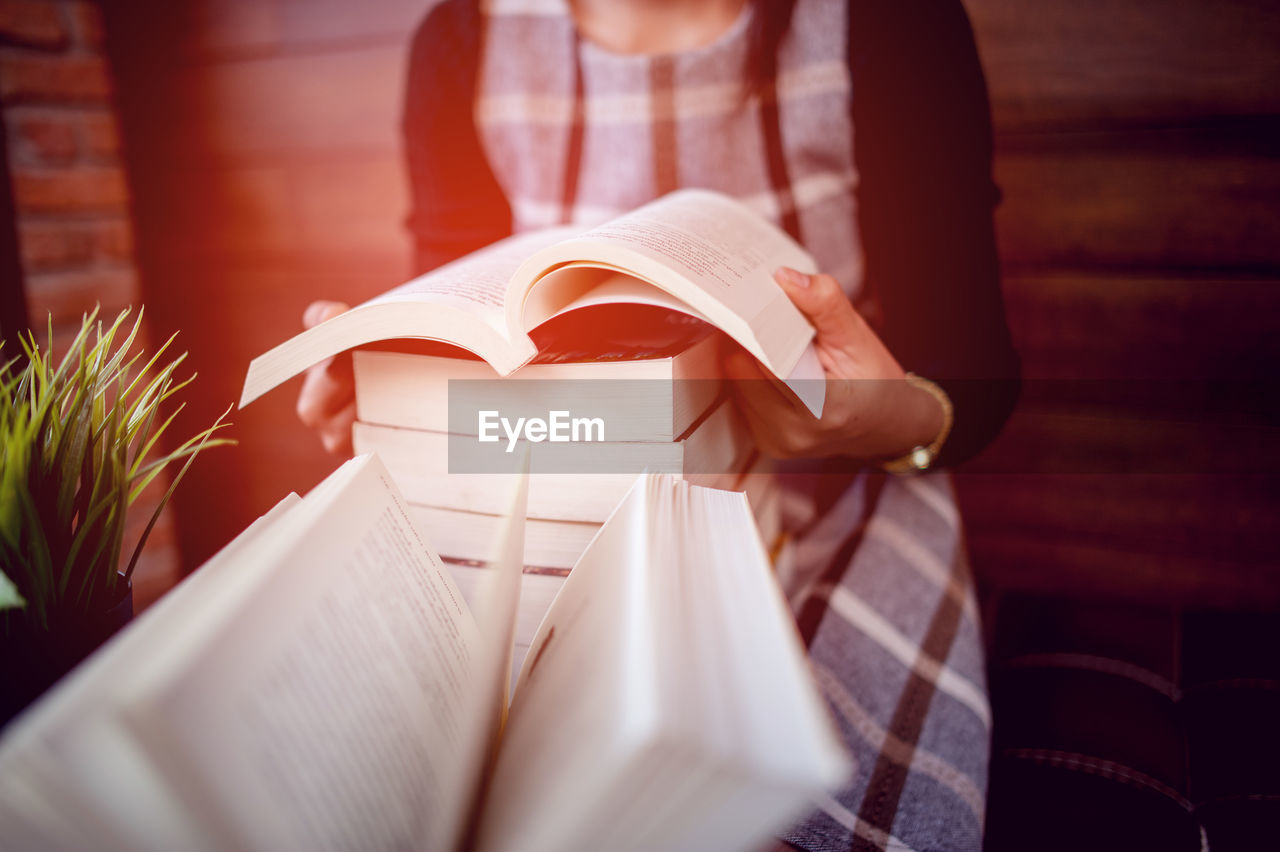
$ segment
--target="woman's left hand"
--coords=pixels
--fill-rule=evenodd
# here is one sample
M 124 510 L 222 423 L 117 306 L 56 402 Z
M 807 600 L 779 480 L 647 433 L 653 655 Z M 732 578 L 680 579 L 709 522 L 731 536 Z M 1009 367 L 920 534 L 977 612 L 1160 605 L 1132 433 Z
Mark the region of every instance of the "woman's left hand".
M 829 275 L 807 275 L 785 267 L 775 272 L 775 279 L 816 330 L 815 347 L 828 382 L 822 418 L 815 418 L 784 385 L 766 373 L 752 357 L 736 347 L 725 359 L 725 369 L 757 445 L 767 454 L 781 458 L 807 458 L 839 455 L 868 460 L 895 458 L 934 440 L 943 426 L 944 412 L 935 397 L 907 383 L 904 370 Z

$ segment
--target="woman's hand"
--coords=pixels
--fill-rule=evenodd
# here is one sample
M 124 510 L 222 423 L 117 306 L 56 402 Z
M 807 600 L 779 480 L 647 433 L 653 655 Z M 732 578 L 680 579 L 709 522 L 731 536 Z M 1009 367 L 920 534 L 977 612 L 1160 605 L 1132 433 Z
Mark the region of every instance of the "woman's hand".
M 303 423 L 317 432 L 326 450 L 330 453 L 348 455 L 352 454 L 351 431 L 356 412 L 351 353 L 343 353 L 313 366 L 306 372 L 296 406 L 297 414 Z M 303 321 L 304 327 L 311 328 L 348 310 L 349 306 L 344 303 L 331 301 L 317 301 L 310 304 L 304 312 Z
M 943 425 L 944 413 L 936 398 L 906 382 L 904 370 L 857 311 L 830 275 L 807 275 L 788 268 L 780 268 L 774 278 L 816 329 L 815 347 L 828 381 L 822 419 L 817 419 L 778 381 L 766 373 L 752 357 L 737 348 L 726 358 L 725 369 L 757 445 L 768 454 L 781 458 L 807 458 L 840 455 L 869 460 L 894 458 L 935 440 Z

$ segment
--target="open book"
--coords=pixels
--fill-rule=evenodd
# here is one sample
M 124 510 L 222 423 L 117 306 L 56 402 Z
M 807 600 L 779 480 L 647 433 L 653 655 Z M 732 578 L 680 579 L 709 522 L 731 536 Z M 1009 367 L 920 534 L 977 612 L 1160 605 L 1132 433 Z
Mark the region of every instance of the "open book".
M 242 406 L 319 361 L 347 349 L 390 339 L 416 338 L 440 341 L 468 350 L 489 363 L 498 374 L 509 375 L 539 354 L 531 332 L 570 312 L 598 306 L 634 303 L 686 313 L 719 328 L 792 388 L 815 415 L 821 414 L 824 375 L 811 344 L 813 329 L 772 278 L 774 269 L 786 265 L 809 273 L 816 269 L 812 258 L 788 236 L 731 198 L 706 190 L 680 190 L 600 226 L 578 233 L 566 228 L 513 236 L 422 276 L 280 344 L 250 363 L 240 402 Z
M 450 411 L 450 383 L 464 394 L 463 398 L 478 408 L 484 397 L 481 384 L 499 384 L 501 389 L 491 390 L 488 398 L 508 414 L 543 413 L 556 406 L 588 417 L 594 412 L 609 412 L 610 441 L 671 442 L 683 437 L 721 396 L 718 337 L 699 322 L 687 338 L 667 336 L 660 346 L 638 346 L 630 341 L 610 341 L 611 349 L 589 348 L 573 352 L 561 346 L 511 375 L 511 381 L 494 382 L 496 374 L 484 361 L 368 349 L 354 351 L 352 360 L 358 421 L 367 424 L 469 435 L 477 434 L 477 422 L 467 417 L 467 409 Z
M 110 642 L 7 729 L 0 746 L 0 837 L 14 848 L 177 849 L 674 850 L 750 848 L 804 813 L 809 797 L 840 782 L 848 764 L 811 679 L 798 634 L 769 570 L 743 496 L 658 477 L 641 478 L 585 551 L 540 626 L 508 707 L 513 621 L 519 590 L 523 492 L 517 492 L 487 576 L 467 605 L 442 563 L 406 517 L 406 507 L 377 456 L 361 456 L 344 465 L 304 499 L 288 498 Z

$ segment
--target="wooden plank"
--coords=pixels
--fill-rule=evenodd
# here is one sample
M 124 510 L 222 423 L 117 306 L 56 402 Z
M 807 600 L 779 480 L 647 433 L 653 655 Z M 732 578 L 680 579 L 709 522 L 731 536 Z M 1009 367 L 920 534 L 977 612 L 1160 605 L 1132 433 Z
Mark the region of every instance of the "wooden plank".
M 1210 4 L 1192 0 L 1043 0 L 1034 4 L 1012 0 L 966 0 L 989 82 L 997 128 L 1003 130 L 1051 127 L 1088 127 L 1175 122 L 1210 116 L 1280 113 L 1280 17 L 1272 0 L 1227 0 Z
M 1273 609 L 1280 607 L 1280 574 L 1274 565 L 1115 549 L 1040 535 L 1022 536 L 976 534 L 969 537 L 969 548 L 976 578 L 988 591 L 1019 592 L 1083 599 L 1097 603 L 1113 601 L 1155 606 L 1214 608 Z
M 1005 276 L 1004 289 L 1011 330 L 1023 361 L 1023 374 L 1026 379 L 1125 379 L 1196 380 L 1239 378 L 1259 366 L 1280 364 L 1280 336 L 1275 334 L 1276 317 L 1280 316 L 1280 278 L 1170 275 L 1131 275 L 1083 270 L 1068 270 Z
M 196 460 L 175 496 L 174 503 L 183 564 L 188 571 L 197 567 L 266 510 L 291 491 L 305 493 L 339 462 L 324 453 L 314 435 L 309 433 L 292 412 L 299 384 L 297 380 L 250 407 L 232 412 L 233 428 L 226 433 L 240 442 L 233 451 Z M 211 388 L 206 384 L 199 392 L 215 394 L 224 400 L 226 388 Z
M 169 267 L 153 264 L 147 269 L 170 277 L 171 287 L 153 286 L 148 295 L 148 318 L 164 318 L 149 329 L 155 340 L 178 328 L 177 350 L 190 352 L 184 368 L 199 374 L 184 410 L 172 428 L 174 436 L 191 434 L 211 422 L 237 399 L 248 360 L 300 330 L 302 309 L 310 299 L 343 291 L 337 279 L 312 279 L 281 265 L 226 260 Z M 240 441 L 235 449 L 214 451 L 194 465 L 174 499 L 184 566 L 194 568 L 291 489 L 304 492 L 335 464 L 324 454 L 317 439 L 297 420 L 294 410 L 300 380 L 295 380 L 248 407 L 231 411 L 228 436 Z M 349 269 L 348 292 L 359 284 Z
M 997 156 L 996 177 L 1005 195 L 997 214 L 1001 254 L 1007 268 L 1120 267 L 1278 270 L 1280 265 L 1280 133 L 1269 123 L 1255 130 L 1245 126 L 1199 131 L 1158 131 L 1128 134 L 1062 134 L 1004 148 Z
M 1280 476 L 1280 421 L 1267 418 L 1262 410 L 1253 418 L 1224 406 L 1221 411 L 1201 411 L 1191 420 L 1119 416 L 1115 410 L 1126 402 L 1104 399 L 1089 413 L 1042 411 L 1024 403 L 1013 414 L 999 437 L 983 454 L 965 466 L 970 472 L 998 474 L 1203 474 L 1226 475 L 1270 474 Z M 1097 392 L 1096 382 L 1084 389 Z M 1263 404 L 1276 406 L 1268 399 Z M 1111 393 L 1111 385 L 1102 389 Z
M 1126 551 L 1280 566 L 1280 539 L 1271 534 L 1280 510 L 1280 475 L 1139 475 L 1115 473 L 1071 474 L 958 474 L 953 477 L 968 533 L 984 540 L 1041 537 L 1051 541 L 1063 540 Z
M 326 271 L 317 265 L 303 266 L 282 258 L 215 259 L 206 263 L 150 264 L 147 269 L 157 272 L 157 282 L 173 281 L 173 287 L 153 286 L 148 295 L 148 315 L 165 318 L 151 329 L 154 339 L 179 328 L 178 351 L 190 351 L 187 368 L 200 374 L 174 435 L 189 434 L 210 422 L 238 397 L 248 361 L 302 329 L 302 309 L 313 299 L 327 297 L 359 302 L 373 291 L 387 289 L 377 267 L 335 266 Z M 229 417 L 239 446 L 194 466 L 176 501 L 185 566 L 194 567 L 283 495 L 310 487 L 334 462 L 324 456 L 317 438 L 299 422 L 293 410 L 301 381 L 297 379 L 244 409 L 235 409 Z M 399 271 L 381 273 L 400 279 Z
M 151 209 L 165 218 L 164 223 L 141 221 L 139 231 L 149 226 L 163 228 L 167 238 L 159 246 L 167 253 L 191 255 L 233 251 L 259 253 L 286 251 L 299 241 L 289 193 L 289 172 L 284 167 L 261 167 L 183 172 L 157 169 L 148 182 L 159 197 Z
M 404 218 L 409 208 L 409 190 L 402 160 L 398 156 L 366 159 L 345 159 L 322 164 L 306 164 L 290 169 L 290 181 L 299 237 L 296 250 L 316 256 L 343 254 L 366 256 L 373 254 L 403 259 L 410 257 L 411 241 L 404 225 Z
M 189 52 L 212 61 L 290 52 L 328 50 L 347 45 L 382 41 L 407 47 L 412 31 L 437 0 L 382 0 L 376 3 L 352 3 L 345 0 L 205 0 L 191 6 L 183 46 Z
M 149 296 L 148 316 L 152 338 L 162 339 L 176 329 L 183 330 L 176 346 L 191 351 L 191 367 L 201 374 L 201 385 L 219 385 L 219 391 L 207 386 L 209 411 L 220 409 L 238 397 L 247 364 L 254 357 L 302 330 L 302 313 L 314 299 L 327 298 L 357 303 L 389 287 L 388 281 L 398 283 L 408 262 L 407 256 L 392 268 L 365 267 L 358 264 L 332 265 L 326 270 L 316 263 L 307 264 L 292 258 L 252 258 L 194 265 L 190 263 L 154 264 L 151 268 L 173 276 L 174 287 L 154 287 Z M 165 320 L 155 325 L 150 303 Z
M 148 204 L 140 205 L 140 231 L 152 224 L 163 228 L 166 237 L 148 248 L 162 256 L 216 258 L 220 255 L 310 256 L 309 265 L 344 264 L 383 266 L 388 260 L 398 264 L 410 255 L 410 243 L 402 222 L 409 203 L 400 158 L 376 155 L 368 157 L 337 157 L 326 160 L 307 160 L 288 165 L 261 165 L 212 169 L 154 169 L 147 183 Z M 144 219 L 153 210 L 164 222 L 149 223 Z
M 179 70 L 168 84 L 168 100 L 173 109 L 166 114 L 166 139 L 160 140 L 165 162 L 255 164 L 289 162 L 341 153 L 400 155 L 399 127 L 406 53 L 402 45 L 393 45 L 319 54 L 267 57 L 250 61 L 191 66 Z

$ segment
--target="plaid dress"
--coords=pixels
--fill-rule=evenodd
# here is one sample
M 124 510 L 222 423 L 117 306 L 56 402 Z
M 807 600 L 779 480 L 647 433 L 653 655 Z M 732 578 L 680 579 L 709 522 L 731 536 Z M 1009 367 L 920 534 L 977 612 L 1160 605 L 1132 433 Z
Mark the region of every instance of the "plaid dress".
M 484 154 L 508 203 L 516 232 L 561 223 L 595 223 L 633 208 L 680 186 L 708 187 L 738 198 L 797 236 L 852 298 L 858 298 L 863 272 L 859 239 L 845 5 L 827 0 L 800 0 L 779 53 L 773 97 L 747 96 L 742 85 L 751 8 L 716 42 L 696 50 L 661 56 L 617 55 L 578 37 L 566 0 L 491 0 L 486 5 L 473 116 Z M 803 849 L 977 849 L 981 846 L 990 726 L 977 612 L 952 490 L 945 474 L 903 479 L 876 474 L 808 474 L 787 477 L 786 519 L 791 536 L 782 576 L 818 678 L 856 766 L 847 784 L 783 837 Z

